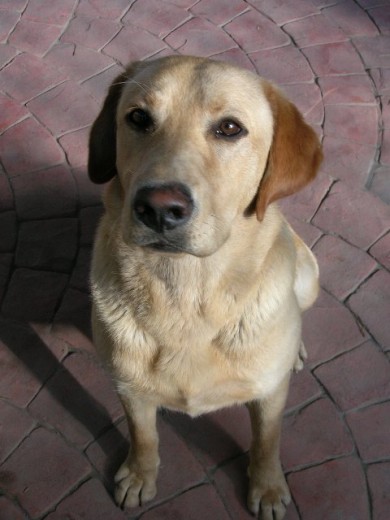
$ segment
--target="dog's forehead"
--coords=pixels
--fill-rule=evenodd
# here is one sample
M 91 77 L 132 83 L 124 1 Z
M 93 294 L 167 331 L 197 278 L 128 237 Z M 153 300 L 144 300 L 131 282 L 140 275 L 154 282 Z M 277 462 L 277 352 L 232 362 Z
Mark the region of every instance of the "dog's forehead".
M 147 65 L 128 82 L 124 94 L 127 103 L 142 101 L 145 105 L 163 109 L 166 105 L 181 106 L 194 106 L 213 111 L 221 111 L 228 109 L 240 108 L 244 106 L 250 111 L 252 103 L 258 105 L 261 98 L 265 99 L 260 79 L 254 74 L 225 63 L 208 60 L 184 59 L 158 60 Z

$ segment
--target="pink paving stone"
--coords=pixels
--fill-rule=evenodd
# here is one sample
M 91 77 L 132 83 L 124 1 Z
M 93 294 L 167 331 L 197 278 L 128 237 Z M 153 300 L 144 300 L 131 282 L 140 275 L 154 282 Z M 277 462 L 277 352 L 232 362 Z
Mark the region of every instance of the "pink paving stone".
M 349 105 L 354 104 L 371 104 L 376 105 L 375 93 L 372 83 L 367 75 L 357 74 L 346 76 L 327 76 L 319 79 L 319 84 L 323 93 L 323 101 L 325 105 L 336 105 L 345 104 Z
M 78 199 L 81 207 L 97 205 L 100 203 L 104 186 L 95 184 L 91 182 L 89 178 L 85 167 L 81 167 L 73 170 L 73 175 L 76 182 L 78 194 Z
M 63 161 L 64 157 L 63 151 L 56 142 L 52 135 L 41 125 L 35 119 L 28 118 L 8 129 L 2 137 L 0 144 L 0 153 L 4 166 L 10 177 L 36 171 L 40 169 L 50 167 Z
M 0 9 L 9 9 L 7 8 L 20 12 L 24 10 L 28 0 L 2 0 L 1 4 Z
M 370 517 L 368 500 L 365 479 L 359 460 L 352 457 L 338 459 L 289 475 L 288 482 L 291 490 L 298 507 L 302 520 L 325 519 L 342 519 L 365 520 Z
M 64 150 L 66 155 L 67 161 L 73 168 L 86 165 L 88 156 L 88 144 L 90 129 L 89 125 L 88 127 L 69 133 L 60 138 L 59 141 L 60 144 Z
M 390 94 L 390 69 L 376 69 L 371 69 L 371 75 L 375 83 L 378 90 L 379 94 Z
M 17 23 L 20 17 L 20 14 L 14 10 L 2 9 L 0 13 L 1 14 L 0 19 L 0 41 L 5 41 Z
M 104 47 L 103 53 L 114 58 L 124 65 L 131 61 L 145 59 L 155 54 L 167 46 L 160 39 L 144 30 L 135 26 L 129 24 L 122 29 L 119 33 L 108 45 Z
M 358 74 L 364 73 L 364 66 L 358 54 L 350 42 L 338 42 L 314 46 L 305 48 L 303 52 L 309 60 L 311 66 L 318 76 L 322 76 L 346 74 Z
M 78 222 L 76 218 L 61 219 L 26 222 L 20 223 L 18 241 L 15 259 L 15 265 L 18 267 L 26 267 L 40 269 L 45 269 L 66 272 L 71 270 L 77 251 L 78 227 Z
M 59 166 L 42 171 L 36 172 L 32 174 L 11 178 L 11 183 L 15 197 L 16 208 L 18 217 L 24 220 L 35 219 L 42 219 L 50 217 L 72 215 L 76 210 L 76 188 L 74 180 L 69 170 L 66 166 Z
M 165 504 L 145 513 L 142 517 L 146 520 L 176 519 L 183 518 L 190 520 L 197 520 L 201 518 L 205 520 L 228 520 L 231 518 L 224 506 L 219 496 L 215 490 L 211 485 L 203 485 L 181 495 Z
M 37 338 L 39 338 L 45 347 L 45 352 L 49 351 L 57 360 L 61 362 L 70 352 L 70 346 L 65 342 L 56 337 L 52 334 L 52 330 L 51 324 L 39 323 L 30 323 L 29 325 L 35 334 Z
M 81 353 L 74 353 L 66 358 L 61 369 L 50 379 L 31 403 L 28 408 L 31 415 L 62 434 L 68 441 L 80 447 L 84 446 L 100 435 L 104 429 L 123 415 L 123 409 L 116 394 L 112 383 L 108 376 L 96 362 Z
M 277 26 L 265 16 L 258 12 L 250 10 L 236 18 L 231 22 L 224 26 L 224 30 L 227 31 L 243 50 L 247 52 L 252 52 L 267 49 L 272 49 L 290 44 L 290 38 Z
M 13 45 L 20 50 L 39 57 L 42 57 L 56 41 L 60 36 L 62 31 L 61 27 L 56 26 L 49 24 L 39 23 L 21 19 L 10 36 L 8 41 Z
M 322 124 L 324 119 L 324 110 L 320 88 L 314 83 L 311 84 L 307 83 L 302 84 L 286 85 L 282 88 L 289 99 L 297 106 L 304 116 L 307 122 L 313 124 Z
M 373 175 L 370 187 L 370 191 L 376 195 L 384 202 L 390 206 L 390 166 L 383 166 L 376 169 Z
M 226 32 L 204 19 L 200 18 L 193 18 L 177 29 L 172 32 L 165 40 L 174 50 L 178 50 L 182 54 L 191 54 L 208 57 L 236 47 L 238 45 L 230 38 Z
M 313 249 L 319 263 L 321 285 L 337 298 L 342 301 L 356 289 L 373 271 L 377 269 L 377 264 L 370 256 L 360 249 L 350 245 L 346 242 L 339 238 L 328 235 L 324 235 L 317 243 Z
M 88 446 L 85 452 L 88 459 L 96 470 L 98 475 L 102 479 L 110 493 L 113 494 L 115 485 L 114 480 L 115 474 L 127 455 L 129 450 L 129 431 L 126 419 L 119 421 Z M 174 455 L 173 461 L 177 458 Z
M 306 187 L 304 189 L 293 195 L 280 200 L 278 203 L 284 214 L 288 216 L 288 218 L 294 217 L 303 221 L 310 221 L 318 209 L 319 206 L 331 187 L 333 181 L 328 175 L 319 173 L 316 179 Z
M 356 313 L 383 348 L 390 349 L 390 330 L 388 326 L 390 294 L 390 274 L 384 270 L 379 270 L 366 282 L 357 291 L 349 300 L 349 307 Z
M 287 403 L 286 404 L 286 409 L 291 411 L 321 396 L 323 392 L 317 382 L 308 369 L 304 369 L 296 374 L 294 373 L 291 378 L 290 386 Z
M 390 129 L 387 127 L 384 128 L 382 144 L 381 153 L 380 159 L 382 163 L 388 166 L 390 165 Z
M 10 211 L 8 212 L 0 213 L 0 228 L 2 231 L 0 238 L 0 252 L 10 252 L 14 249 L 16 241 L 18 231 L 17 230 L 17 225 L 16 216 L 14 211 Z
M 341 417 L 329 399 L 319 399 L 293 415 L 291 415 L 284 420 L 281 447 L 281 457 L 284 468 L 288 471 L 303 466 L 317 464 L 327 460 L 351 454 L 354 449 L 353 441 Z
M 365 36 L 374 36 L 378 34 L 378 30 L 368 14 L 357 4 L 352 0 L 345 0 L 347 1 L 331 6 L 324 10 L 324 14 L 335 22 L 344 32 L 348 37 Z
M 373 246 L 372 246 L 370 250 L 370 254 L 375 258 L 383 265 L 390 270 L 390 232 L 382 238 Z
M 288 219 L 289 223 L 294 230 L 304 241 L 311 249 L 315 243 L 316 243 L 322 234 L 320 230 L 314 226 L 296 218 L 293 216 L 289 216 Z
M 87 125 L 91 124 L 99 110 L 100 106 L 93 97 L 82 89 L 78 84 L 68 81 L 33 100 L 28 105 L 29 108 L 40 121 L 52 131 L 54 135 L 60 135 Z
M 70 18 L 73 12 L 76 2 L 75 0 L 29 0 L 27 7 L 23 15 L 24 19 L 56 25 L 64 25 Z
M 367 9 L 371 9 L 371 8 L 383 5 L 386 5 L 386 0 L 360 0 L 359 2 L 362 7 Z
M 390 68 L 390 43 L 388 35 L 382 35 L 375 37 L 370 37 L 354 38 L 354 44 L 361 55 L 365 65 L 369 68 L 375 68 L 377 67 Z
M 108 8 L 106 0 L 90 0 L 88 1 L 83 1 L 79 2 L 76 10 L 76 14 L 83 14 L 87 15 L 91 18 L 101 18 L 99 17 L 115 20 L 120 19 L 134 2 L 134 0 L 110 0 L 109 10 Z
M 89 294 L 70 287 L 66 293 L 59 309 L 56 313 L 53 325 L 53 334 L 57 337 L 65 341 L 77 350 L 81 349 L 95 354 L 95 349 L 92 343 L 92 338 L 90 322 L 91 308 L 91 300 Z
M 176 28 L 184 23 L 187 19 L 191 18 L 191 14 L 181 8 L 169 3 L 164 3 L 159 0 L 144 0 L 141 2 L 135 2 L 127 13 L 123 19 L 124 24 L 128 23 L 146 30 L 160 38 L 164 38 Z
M 23 268 L 14 270 L 9 287 L 3 302 L 2 309 L 4 315 L 18 319 L 30 321 L 45 321 L 51 319 L 67 282 L 67 276 L 59 273 L 38 271 Z
M 305 312 L 303 318 L 303 338 L 308 354 L 307 364 L 312 367 L 317 365 L 353 348 L 363 342 L 366 337 L 364 331 L 360 330 L 357 322 L 349 310 L 328 294 L 322 291 L 318 299 L 312 308 Z
M 388 95 L 384 95 L 382 98 L 383 119 L 386 127 L 387 127 L 390 122 L 390 96 Z
M 235 48 L 212 56 L 212 59 L 220 60 L 235 65 L 239 66 L 252 72 L 256 72 L 255 67 L 249 59 L 247 55 L 241 49 Z
M 281 25 L 310 15 L 317 14 L 319 11 L 314 2 L 297 2 L 294 0 L 277 0 L 270 2 L 267 0 L 251 0 L 251 4 L 262 13 L 268 16 L 278 24 Z
M 5 294 L 7 287 L 11 271 L 11 266 L 13 262 L 13 254 L 11 253 L 8 254 L 3 252 L 0 256 L 0 302 L 1 302 Z
M 213 0 L 201 0 L 191 8 L 191 12 L 198 16 L 201 16 L 206 18 L 213 23 L 217 25 L 222 25 L 242 13 L 248 9 L 248 4 L 242 0 L 232 0 L 224 4 L 221 10 L 221 5 Z
M 390 28 L 389 30 L 390 22 L 390 5 L 383 5 L 378 7 L 377 7 L 370 10 L 369 13 L 372 18 L 379 28 L 381 33 L 385 35 L 390 33 Z
M 322 166 L 322 170 L 335 178 L 345 181 L 351 186 L 363 187 L 367 182 L 376 154 L 376 147 L 372 146 L 367 146 L 356 141 L 352 141 L 328 136 L 325 136 L 323 142 L 324 161 Z
M 209 468 L 214 467 L 226 460 L 243 453 L 249 448 L 251 439 L 251 431 L 249 415 L 245 406 L 238 406 L 232 408 L 220 410 L 211 414 L 204 415 L 194 419 L 185 415 L 177 414 L 169 414 L 168 419 L 176 431 L 185 439 L 188 446 L 195 454 L 204 467 Z
M 72 276 L 70 282 L 70 286 L 81 291 L 88 292 L 89 290 L 89 280 L 90 264 L 92 253 L 91 248 L 81 247 L 78 252 L 76 263 L 72 273 Z
M 373 516 L 374 520 L 387 520 L 389 509 L 390 511 L 390 463 L 386 462 L 379 464 L 374 464 L 368 467 L 367 472 L 368 482 L 371 493 L 373 508 Z
M 379 131 L 378 110 L 376 106 L 341 106 L 329 105 L 325 107 L 325 135 L 358 141 L 363 144 L 376 145 L 379 139 Z
M 9 493 L 15 496 L 29 515 L 35 518 L 45 513 L 48 509 L 53 508 L 63 495 L 89 474 L 90 467 L 86 460 L 79 452 L 68 446 L 58 434 L 52 433 L 39 427 L 21 445 L 17 451 L 2 465 L 0 478 L 1 486 Z
M 0 68 L 2 68 L 7 64 L 11 62 L 11 61 L 16 55 L 18 51 L 15 48 L 8 44 L 0 43 Z
M 96 231 L 97 226 L 103 213 L 103 208 L 100 206 L 86 208 L 81 210 L 80 215 L 81 232 L 80 241 L 80 245 L 87 246 L 91 246 L 93 243 Z
M 25 520 L 25 515 L 23 511 L 13 502 L 4 496 L 0 496 L 0 511 L 2 512 L 2 516 L 3 520 Z
M 28 434 L 33 428 L 35 424 L 33 418 L 24 411 L 9 404 L 6 401 L 0 400 L 0 430 L 2 441 L 0 449 L 0 462 L 2 462 L 19 444 Z
M 300 20 L 289 23 L 284 26 L 284 30 L 293 37 L 294 41 L 298 47 L 302 48 L 310 46 L 328 43 L 332 43 L 345 41 L 347 39 L 344 33 L 339 28 L 337 24 L 327 17 L 322 14 L 316 14 Z
M 57 369 L 58 362 L 46 345 L 31 327 L 17 322 L 1 319 L 0 354 L 0 393 L 3 399 L 8 399 L 14 406 L 24 407 L 31 401 L 42 385 Z
M 161 463 L 159 476 L 157 485 L 158 489 L 155 501 L 160 503 L 162 499 L 194 486 L 205 480 L 205 474 L 199 462 L 190 450 L 186 439 L 181 438 L 175 428 L 159 417 L 158 422 L 158 429 L 160 440 L 160 451 Z
M 73 18 L 61 38 L 61 42 L 84 46 L 96 50 L 100 49 L 106 45 L 119 31 L 121 27 L 120 24 L 111 20 L 96 18 L 80 14 Z
M 388 398 L 390 390 L 390 367 L 387 361 L 385 354 L 376 347 L 373 342 L 369 341 L 349 352 L 343 354 L 337 358 L 326 363 L 315 370 L 315 375 L 325 387 L 342 410 L 349 410 L 364 403 L 369 403 Z
M 15 59 L 0 72 L 0 88 L 10 95 L 10 96 L 18 101 L 26 101 L 33 98 L 44 91 L 57 85 L 65 79 L 64 74 L 52 67 L 47 63 L 35 56 L 26 53 L 22 53 L 14 58 Z
M 259 74 L 264 77 L 281 84 L 289 84 L 307 82 L 313 82 L 314 76 L 305 58 L 296 47 L 290 45 L 274 49 L 262 50 L 251 54 L 251 59 L 254 63 Z
M 346 415 L 346 419 L 356 443 L 361 459 L 366 462 L 388 459 L 390 455 L 390 449 L 388 441 L 388 433 L 390 430 L 390 401 L 351 412 Z
M 389 229 L 390 215 L 390 207 L 369 192 L 353 188 L 340 181 L 334 184 L 329 194 L 322 204 L 318 212 L 313 219 L 313 223 L 322 229 L 331 233 L 339 235 L 355 246 L 366 249 L 380 237 Z M 364 225 L 356 225 L 361 219 L 364 214 Z
M 247 500 L 248 481 L 247 474 L 247 456 L 238 459 L 218 469 L 214 478 L 217 489 L 231 515 L 231 518 L 243 520 L 249 520 L 255 518 L 249 511 L 246 504 Z M 283 520 L 299 520 L 299 516 L 296 510 L 294 503 L 290 503 L 287 508 L 286 515 Z
M 13 209 L 14 205 L 14 198 L 13 193 L 11 190 L 9 180 L 1 168 L 0 170 L 0 211 L 4 211 Z
M 68 497 L 63 500 L 57 507 L 55 511 L 47 516 L 45 520 L 61 520 L 74 518 L 75 513 L 79 519 L 93 518 L 93 520 L 126 520 L 128 517 L 115 503 L 99 480 L 93 478 L 85 483 Z
M 6 95 L 0 93 L 0 111 L 2 115 L 0 122 L 0 132 L 4 132 L 9 127 L 23 119 L 29 115 L 29 111 L 22 105 Z
M 81 45 L 77 45 L 66 43 L 57 43 L 49 52 L 45 58 L 45 61 L 60 72 L 63 77 L 76 81 L 81 81 L 91 77 L 99 73 L 113 64 L 113 60 L 100 52 L 85 47 Z
M 197 0 L 163 0 L 165 4 L 166 3 L 173 4 L 177 6 L 185 8 L 189 8 L 196 4 L 199 1 Z
M 83 88 L 87 91 L 101 104 L 103 100 L 108 91 L 109 86 L 116 77 L 123 72 L 123 68 L 115 64 L 115 65 L 109 68 L 95 76 L 87 80 L 83 84 Z

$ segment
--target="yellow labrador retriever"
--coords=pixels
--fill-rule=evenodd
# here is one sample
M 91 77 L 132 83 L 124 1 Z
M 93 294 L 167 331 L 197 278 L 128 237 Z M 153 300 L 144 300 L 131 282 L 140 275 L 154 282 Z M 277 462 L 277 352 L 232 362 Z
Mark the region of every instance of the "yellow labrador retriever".
M 131 65 L 113 83 L 90 135 L 89 176 L 95 183 L 109 182 L 104 196 L 105 212 L 96 237 L 92 269 L 93 333 L 96 346 L 112 374 L 128 420 L 131 437 L 130 453 L 116 475 L 116 501 L 123 507 L 133 507 L 154 498 L 159 461 L 156 409 L 163 407 L 196 415 L 244 402 L 249 409 L 254 438 L 250 450 L 248 508 L 255 514 L 261 513 L 264 519 L 283 518 L 290 496 L 279 458 L 280 425 L 292 369 L 300 364 L 305 353 L 301 340 L 301 312 L 314 302 L 318 288 L 318 271 L 316 259 L 283 218 L 274 201 L 297 191 L 314 178 L 322 157 L 318 139 L 293 105 L 271 84 L 249 72 L 221 62 L 199 58 L 174 56 Z

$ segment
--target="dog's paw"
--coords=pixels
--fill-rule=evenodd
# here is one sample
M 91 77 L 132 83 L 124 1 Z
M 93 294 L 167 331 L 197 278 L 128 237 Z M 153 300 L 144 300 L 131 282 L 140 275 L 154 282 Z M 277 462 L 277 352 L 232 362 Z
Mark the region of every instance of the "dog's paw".
M 251 479 L 248 496 L 248 507 L 251 512 L 262 520 L 280 520 L 285 516 L 287 505 L 291 502 L 291 497 L 288 486 L 282 473 L 281 475 L 276 481 L 272 482 L 262 478 L 256 479 Z
M 140 506 L 154 498 L 156 494 L 156 471 L 143 471 L 134 464 L 129 464 L 127 460 L 126 460 L 115 475 L 115 482 L 116 486 L 115 493 L 115 499 L 117 504 L 123 509 L 136 507 Z
M 299 351 L 293 368 L 295 372 L 298 372 L 303 369 L 304 365 L 304 363 L 308 357 L 306 349 L 304 345 L 303 341 L 301 341 Z

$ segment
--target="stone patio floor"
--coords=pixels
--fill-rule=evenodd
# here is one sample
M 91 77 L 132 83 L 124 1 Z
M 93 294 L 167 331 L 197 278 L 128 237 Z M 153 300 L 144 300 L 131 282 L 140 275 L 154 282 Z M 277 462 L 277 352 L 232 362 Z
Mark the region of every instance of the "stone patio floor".
M 5 520 L 207 519 L 218 520 L 251 518 L 245 507 L 247 449 L 249 444 L 249 422 L 244 408 L 229 409 L 194 420 L 170 412 L 159 416 L 162 461 L 157 498 L 142 509 L 123 512 L 112 503 L 112 477 L 127 449 L 127 434 L 122 410 L 109 380 L 97 362 L 90 338 L 88 272 L 94 230 L 101 211 L 99 188 L 90 184 L 86 175 L 87 136 L 109 83 L 127 61 L 179 53 L 203 55 L 236 63 L 278 82 L 323 139 L 325 159 L 316 183 L 282 203 L 286 215 L 317 255 L 321 269 L 322 294 L 313 308 L 304 315 L 304 337 L 310 354 L 305 370 L 294 376 L 283 428 L 282 461 L 293 496 L 286 520 L 388 520 L 390 512 L 390 211 L 390 6 L 388 0 L 109 0 L 0 0 L 0 346 L 0 519 Z

